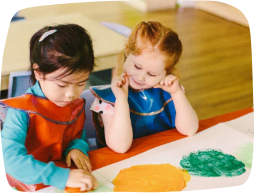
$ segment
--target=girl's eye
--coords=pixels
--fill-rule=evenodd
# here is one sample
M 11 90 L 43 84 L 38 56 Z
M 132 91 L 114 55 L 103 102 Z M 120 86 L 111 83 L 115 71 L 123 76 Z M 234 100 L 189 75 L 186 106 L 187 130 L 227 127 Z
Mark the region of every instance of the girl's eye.
M 150 76 L 155 77 L 156 75 L 149 73 L 147 74 Z
M 62 88 L 66 86 L 67 85 L 57 85 Z
M 136 69 L 142 69 L 136 65 L 135 66 Z
M 78 84 L 79 87 L 81 87 L 85 85 L 86 84 Z

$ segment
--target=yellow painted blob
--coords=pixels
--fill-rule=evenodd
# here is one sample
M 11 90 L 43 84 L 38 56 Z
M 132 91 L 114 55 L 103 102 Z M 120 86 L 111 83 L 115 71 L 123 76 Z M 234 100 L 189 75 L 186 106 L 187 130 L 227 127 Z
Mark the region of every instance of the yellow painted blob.
M 190 176 L 187 171 L 181 169 L 173 166 L 169 164 L 157 164 L 159 165 L 151 164 L 146 165 L 140 165 L 134 166 L 121 170 L 113 181 L 114 187 L 114 192 L 160 192 L 179 191 L 183 190 L 186 186 L 187 182 L 190 180 Z

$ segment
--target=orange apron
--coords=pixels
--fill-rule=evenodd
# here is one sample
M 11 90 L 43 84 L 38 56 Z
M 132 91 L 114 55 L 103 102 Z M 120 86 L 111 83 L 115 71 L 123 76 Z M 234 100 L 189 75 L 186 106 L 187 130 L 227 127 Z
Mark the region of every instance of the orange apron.
M 43 97 L 35 96 L 31 94 L 25 94 L 21 96 L 0 101 L 13 109 L 20 109 L 26 112 L 28 117 L 28 127 L 27 136 L 25 144 L 28 154 L 33 155 L 35 159 L 47 163 L 50 161 L 54 161 L 61 160 L 67 147 L 72 141 L 81 137 L 85 120 L 85 102 L 83 99 L 79 98 L 74 101 L 70 104 L 64 107 L 59 107 L 47 99 Z

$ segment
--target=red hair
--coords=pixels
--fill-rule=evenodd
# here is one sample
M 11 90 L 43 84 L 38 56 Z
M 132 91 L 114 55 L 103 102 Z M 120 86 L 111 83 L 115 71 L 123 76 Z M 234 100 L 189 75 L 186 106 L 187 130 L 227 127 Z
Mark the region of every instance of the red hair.
M 155 21 L 149 21 L 147 22 L 141 22 L 135 27 L 130 35 L 126 45 L 125 53 L 126 53 L 127 57 L 130 53 L 134 55 L 139 55 L 145 50 L 154 51 L 158 51 L 165 56 L 165 69 L 167 74 L 174 73 L 175 69 L 175 65 L 177 64 L 182 53 L 182 44 L 177 35 L 174 31 L 169 28 L 164 26 L 160 23 Z

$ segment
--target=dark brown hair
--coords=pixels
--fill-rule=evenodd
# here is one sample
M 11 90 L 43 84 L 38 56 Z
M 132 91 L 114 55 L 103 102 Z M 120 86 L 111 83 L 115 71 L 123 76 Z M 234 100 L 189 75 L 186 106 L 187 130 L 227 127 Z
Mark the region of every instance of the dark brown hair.
M 141 22 L 135 27 L 130 35 L 126 45 L 125 52 L 127 56 L 130 54 L 137 55 L 141 54 L 144 49 L 151 49 L 151 51 L 156 50 L 156 49 L 165 56 L 165 69 L 168 74 L 172 73 L 176 71 L 175 66 L 177 64 L 182 53 L 182 44 L 177 35 L 174 31 L 169 28 L 164 26 L 160 23 L 155 21 L 150 21 L 146 22 Z
M 62 75 L 68 75 L 73 73 L 82 72 L 92 72 L 95 65 L 95 61 L 91 37 L 86 30 L 82 27 L 78 25 L 74 24 L 67 24 L 65 25 L 47 26 L 41 29 L 35 33 L 32 37 L 30 41 L 30 64 L 31 76 L 30 78 L 33 84 L 36 82 L 34 70 L 38 70 L 45 75 L 53 72 L 61 68 L 65 68 L 66 70 Z M 46 31 L 47 32 L 51 30 L 57 30 L 52 34 L 47 36 L 42 41 L 38 41 Z M 32 65 L 36 63 L 39 69 L 34 69 Z

